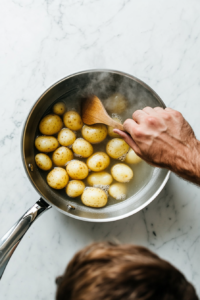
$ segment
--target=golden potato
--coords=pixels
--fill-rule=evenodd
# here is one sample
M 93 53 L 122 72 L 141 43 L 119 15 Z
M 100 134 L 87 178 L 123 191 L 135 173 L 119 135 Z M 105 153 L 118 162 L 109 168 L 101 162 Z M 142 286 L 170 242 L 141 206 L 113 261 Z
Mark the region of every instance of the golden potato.
M 52 167 L 52 162 L 48 155 L 47 155 L 43 153 L 40 153 L 35 156 L 35 161 L 38 167 L 41 169 L 46 171 L 51 169 Z
M 106 151 L 109 156 L 114 159 L 125 159 L 125 156 L 129 149 L 129 145 L 122 139 L 118 138 L 114 138 L 107 143 L 106 147 Z
M 93 146 L 87 141 L 82 138 L 78 138 L 78 140 L 77 138 L 73 144 L 72 148 L 76 156 L 77 156 L 81 157 L 86 158 L 92 155 L 93 153 Z
M 57 167 L 50 171 L 49 174 L 47 176 L 47 182 L 49 186 L 55 189 L 63 189 L 67 184 L 69 180 L 69 177 L 67 173 L 63 168 Z
M 121 163 L 114 165 L 111 169 L 111 173 L 114 179 L 119 182 L 128 182 L 132 179 L 134 175 L 132 169 L 130 167 L 125 164 Z
M 69 111 L 65 113 L 63 117 L 63 121 L 66 127 L 67 127 L 72 130 L 80 130 L 82 128 L 83 124 L 81 117 L 76 111 Z
M 115 93 L 112 95 L 104 101 L 104 106 L 106 110 L 110 113 L 114 113 L 119 114 L 125 111 L 128 106 L 128 102 L 127 99 L 121 94 L 119 93 Z
M 130 149 L 127 155 L 126 154 L 125 162 L 129 164 L 136 164 L 142 161 L 142 159 L 138 156 L 137 155 L 134 151 L 133 149 Z
M 85 179 L 88 175 L 88 169 L 87 165 L 83 162 L 78 160 L 73 160 L 68 163 L 66 168 L 67 172 L 72 179 L 80 180 Z
M 82 202 L 86 205 L 86 206 L 99 208 L 105 206 L 107 203 L 107 196 L 105 192 L 102 189 L 93 187 L 87 187 L 84 191 L 81 197 Z
M 40 136 L 36 138 L 35 143 L 36 148 L 41 152 L 48 152 L 46 153 L 54 151 L 59 145 L 59 144 L 56 138 L 52 136 Z
M 53 152 L 52 158 L 53 162 L 56 166 L 61 167 L 65 166 L 67 162 L 73 159 L 73 152 L 68 148 L 63 146 L 58 148 Z
M 74 132 L 67 128 L 63 128 L 58 134 L 58 137 L 57 138 L 59 142 L 62 146 L 69 146 L 73 144 L 76 138 L 76 136 Z
M 127 188 L 125 184 L 121 183 L 116 183 L 112 184 L 109 188 L 109 195 L 117 200 L 124 200 L 126 197 L 127 192 Z
M 112 182 L 113 180 L 112 176 L 107 172 L 104 171 L 100 172 L 94 172 L 90 174 L 87 178 L 87 181 L 90 186 L 99 185 L 110 185 Z
M 52 110 L 54 111 L 52 112 L 58 115 L 63 115 L 65 113 L 66 109 L 66 107 L 64 103 L 63 102 L 59 102 L 55 104 L 54 105 Z
M 82 129 L 82 134 L 83 138 L 92 144 L 100 143 L 101 142 L 106 138 L 107 134 L 107 127 L 105 125 L 101 124 L 95 124 L 93 125 L 84 125 Z
M 48 114 L 50 115 L 45 116 L 41 121 L 39 125 L 39 129 L 42 134 L 47 135 L 53 135 L 59 132 L 63 126 L 63 123 L 61 118 L 57 115 L 53 114 Z
M 108 155 L 106 153 L 102 152 L 97 152 L 88 158 L 86 163 L 88 167 L 90 170 L 98 172 L 98 171 L 102 171 L 108 167 L 110 163 L 110 159 Z
M 85 188 L 85 185 L 82 181 L 78 180 L 73 180 L 69 182 L 66 188 L 66 192 L 68 196 L 73 198 L 82 195 L 83 192 Z
M 118 134 L 114 132 L 113 131 L 114 127 L 108 126 L 108 135 L 111 137 L 115 138 L 120 137 L 119 134 Z M 120 116 L 119 118 L 116 114 L 116 116 L 112 116 L 112 119 L 117 122 L 121 124 L 122 124 L 122 120 L 121 122 Z

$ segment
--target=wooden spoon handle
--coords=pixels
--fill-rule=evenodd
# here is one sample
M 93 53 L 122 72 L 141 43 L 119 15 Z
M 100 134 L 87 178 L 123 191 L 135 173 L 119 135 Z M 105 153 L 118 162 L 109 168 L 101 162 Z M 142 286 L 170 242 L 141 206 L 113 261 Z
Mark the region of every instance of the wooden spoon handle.
M 125 131 L 122 124 L 119 123 L 111 119 L 110 121 L 109 119 L 109 124 L 110 122 L 109 126 L 111 126 L 122 131 Z

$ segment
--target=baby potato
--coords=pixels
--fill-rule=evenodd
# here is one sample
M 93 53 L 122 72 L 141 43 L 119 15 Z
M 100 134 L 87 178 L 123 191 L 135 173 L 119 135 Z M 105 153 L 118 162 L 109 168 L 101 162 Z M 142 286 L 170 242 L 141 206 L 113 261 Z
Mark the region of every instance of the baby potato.
M 112 182 L 113 180 L 112 176 L 107 172 L 104 171 L 100 172 L 94 172 L 90 174 L 87 178 L 87 181 L 90 186 L 99 185 L 110 185 Z
M 85 184 L 82 181 L 78 180 L 73 180 L 69 182 L 66 188 L 66 192 L 68 196 L 73 198 L 76 197 L 80 196 L 83 192 L 85 188 Z
M 120 137 L 119 134 L 118 134 L 114 132 L 113 131 L 114 127 L 108 126 L 108 135 L 111 137 L 115 138 Z M 122 123 L 121 119 L 117 116 L 113 116 L 112 119 L 117 122 L 121 124 L 122 124 Z
M 82 129 L 82 135 L 84 139 L 93 144 L 99 143 L 103 141 L 106 138 L 107 134 L 107 127 L 105 125 L 101 124 L 94 124 L 94 125 L 87 126 L 89 125 L 84 125 Z
M 130 149 L 127 155 L 126 154 L 125 162 L 129 164 L 136 164 L 142 161 L 142 159 L 138 156 L 137 155 L 134 151 L 133 149 Z
M 40 153 L 35 156 L 35 161 L 38 167 L 43 170 L 46 171 L 51 169 L 52 167 L 52 162 L 48 155 L 47 155 L 43 153 Z
M 76 138 L 76 136 L 74 132 L 67 128 L 63 128 L 58 134 L 58 137 L 57 138 L 59 142 L 62 146 L 69 146 L 73 144 Z
M 63 117 L 63 121 L 66 127 L 67 127 L 72 130 L 80 130 L 82 128 L 83 124 L 81 117 L 76 111 L 69 111 L 65 113 Z
M 109 188 L 109 195 L 117 200 L 124 200 L 126 198 L 127 188 L 125 184 L 121 183 L 116 183 L 112 184 Z
M 83 162 L 78 160 L 73 160 L 68 163 L 66 168 L 67 172 L 72 179 L 80 180 L 85 179 L 88 175 L 88 169 L 87 165 Z
M 129 149 L 129 145 L 122 139 L 118 138 L 114 138 L 107 143 L 106 147 L 106 151 L 109 156 L 114 159 L 118 159 L 123 157 L 128 151 Z
M 118 93 L 115 93 L 112 95 L 104 101 L 104 106 L 106 110 L 110 113 L 114 113 L 119 114 L 125 111 L 125 110 L 128 106 L 128 102 L 127 100 L 122 94 Z
M 110 159 L 108 155 L 106 153 L 102 152 L 97 152 L 95 153 L 87 159 L 86 163 L 88 167 L 90 170 L 98 172 L 98 171 L 102 171 L 108 167 L 110 163 Z
M 72 148 L 74 152 L 77 156 L 86 158 L 92 155 L 93 153 L 93 146 L 87 141 L 82 138 L 78 138 L 78 140 L 77 138 L 73 144 Z
M 99 208 L 105 206 L 107 203 L 107 196 L 105 192 L 102 189 L 93 187 L 87 187 L 84 191 L 81 197 L 82 202 L 87 206 L 92 207 Z
M 53 135 L 59 132 L 63 126 L 63 123 L 61 118 L 57 115 L 53 114 L 48 114 L 50 115 L 45 116 L 41 121 L 39 125 L 39 129 L 42 134 L 47 135 Z
M 47 176 L 47 182 L 49 186 L 55 189 L 60 189 L 64 188 L 67 184 L 69 180 L 69 177 L 67 173 L 63 168 L 57 167 L 50 171 L 49 174 Z
M 125 164 L 121 163 L 114 165 L 111 169 L 111 173 L 114 179 L 119 182 L 128 182 L 132 179 L 134 175 L 132 169 L 130 167 Z
M 52 136 L 40 136 L 36 138 L 35 143 L 36 148 L 41 152 L 51 152 L 55 150 L 59 145 L 59 144 L 56 138 Z
M 54 111 L 52 112 L 58 115 L 63 115 L 65 113 L 66 109 L 66 107 L 64 103 L 63 102 L 59 102 L 55 104 L 54 105 L 52 110 Z
M 58 148 L 53 152 L 52 158 L 53 162 L 56 166 L 61 167 L 65 166 L 67 162 L 73 159 L 73 152 L 68 148 L 63 146 Z

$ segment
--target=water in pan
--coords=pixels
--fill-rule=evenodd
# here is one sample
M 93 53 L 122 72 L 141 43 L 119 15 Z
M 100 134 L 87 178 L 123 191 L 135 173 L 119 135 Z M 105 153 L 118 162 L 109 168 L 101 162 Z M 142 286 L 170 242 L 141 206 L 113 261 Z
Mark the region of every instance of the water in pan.
M 67 94 L 56 100 L 56 102 L 61 101 L 65 102 L 68 110 L 77 110 L 80 114 L 80 99 L 90 94 L 96 94 L 102 101 L 104 104 L 105 99 L 112 95 L 114 93 L 118 92 L 125 96 L 128 101 L 127 109 L 120 115 L 123 121 L 127 118 L 131 118 L 132 113 L 137 109 L 141 109 L 147 105 L 152 106 L 158 106 L 158 103 L 152 95 L 143 87 L 139 85 L 132 81 L 128 81 L 128 85 L 125 80 L 120 82 L 117 82 L 116 78 L 96 78 L 92 77 L 89 85 L 83 86 L 79 86 L 70 93 L 72 94 Z M 128 198 L 142 190 L 150 180 L 153 172 L 154 167 L 152 167 L 143 161 L 138 164 L 134 165 L 129 165 L 132 169 L 134 173 L 134 178 L 127 184 L 128 190 L 127 198 Z M 79 197 L 73 199 L 68 197 L 65 192 L 65 189 L 58 191 L 59 190 L 54 190 L 58 195 L 64 199 L 68 200 L 71 204 L 76 203 L 82 205 L 81 201 Z M 105 152 L 106 144 L 110 139 L 108 136 L 102 143 L 97 145 L 93 145 L 94 149 L 94 152 L 101 151 Z M 120 202 L 109 196 L 107 205 L 112 205 Z M 111 159 L 111 163 L 107 171 L 110 172 L 111 167 L 120 161 Z M 41 171 L 40 173 L 45 181 L 47 176 L 48 172 Z M 44 115 L 51 113 L 53 104 L 45 113 Z M 77 134 L 77 138 L 81 136 L 80 130 Z M 84 158 L 80 160 L 86 161 Z M 87 187 L 87 181 L 85 180 L 86 185 Z M 40 134 L 38 130 L 37 135 Z M 100 84 L 102 80 L 103 84 Z

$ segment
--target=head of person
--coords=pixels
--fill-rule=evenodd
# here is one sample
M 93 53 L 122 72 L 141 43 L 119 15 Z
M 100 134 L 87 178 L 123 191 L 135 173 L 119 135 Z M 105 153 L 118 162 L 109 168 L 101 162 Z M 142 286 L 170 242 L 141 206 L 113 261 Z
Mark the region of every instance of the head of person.
M 57 279 L 58 288 L 57 289 L 56 300 L 120 300 L 124 299 L 129 300 L 198 300 L 194 287 L 188 282 L 182 273 L 169 263 L 147 249 L 143 247 L 131 245 L 118 245 L 107 242 L 99 242 L 91 245 L 78 252 L 70 262 L 66 269 L 65 273 Z

